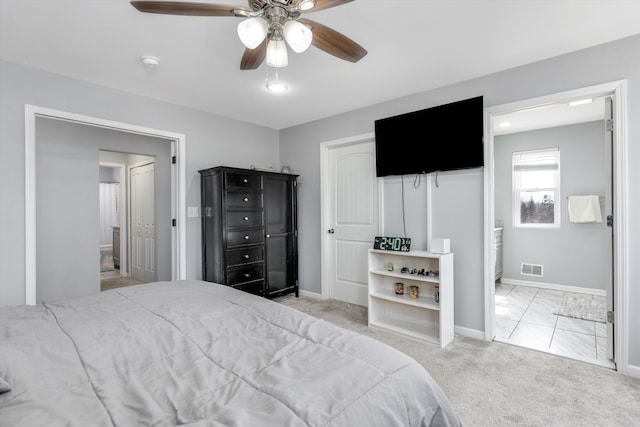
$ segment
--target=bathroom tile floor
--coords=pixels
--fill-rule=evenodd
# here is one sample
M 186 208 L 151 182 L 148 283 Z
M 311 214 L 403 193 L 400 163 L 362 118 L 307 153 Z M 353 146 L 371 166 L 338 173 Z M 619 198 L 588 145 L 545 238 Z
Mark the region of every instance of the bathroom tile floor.
M 604 300 L 604 296 L 573 293 L 527 286 L 496 283 L 495 294 L 495 318 L 496 322 L 495 341 L 511 344 L 611 368 L 615 367 L 606 354 L 607 332 L 605 323 L 567 317 L 554 314 L 566 294 L 583 297 L 600 298 Z

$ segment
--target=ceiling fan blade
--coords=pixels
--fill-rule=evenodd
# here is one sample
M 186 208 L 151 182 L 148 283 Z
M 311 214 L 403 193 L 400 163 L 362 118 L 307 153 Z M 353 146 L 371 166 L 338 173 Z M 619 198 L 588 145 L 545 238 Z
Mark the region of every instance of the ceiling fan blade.
M 259 46 L 253 49 L 246 49 L 241 60 L 240 69 L 243 70 L 249 70 L 258 68 L 264 60 L 266 56 L 266 38 Z
M 130 3 L 138 10 L 142 12 L 162 14 L 197 16 L 235 16 L 233 10 L 243 10 L 249 12 L 251 10 L 235 7 L 236 6 L 183 2 L 148 1 L 131 1 Z
M 313 12 L 341 5 L 352 1 L 354 0 L 316 0 L 316 3 L 314 7 L 308 10 L 304 11 L 306 13 Z
M 347 61 L 356 62 L 363 58 L 368 53 L 367 50 L 352 40 L 338 32 L 330 28 L 316 22 L 303 18 L 297 20 L 311 28 L 313 35 L 312 44 L 318 48 L 330 54 Z

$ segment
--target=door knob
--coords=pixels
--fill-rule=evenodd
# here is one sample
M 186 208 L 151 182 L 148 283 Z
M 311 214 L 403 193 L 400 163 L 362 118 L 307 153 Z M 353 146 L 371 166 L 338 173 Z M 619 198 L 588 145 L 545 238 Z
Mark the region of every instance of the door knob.
M 329 235 L 330 234 L 334 234 L 335 232 L 336 231 L 332 228 L 328 230 Z

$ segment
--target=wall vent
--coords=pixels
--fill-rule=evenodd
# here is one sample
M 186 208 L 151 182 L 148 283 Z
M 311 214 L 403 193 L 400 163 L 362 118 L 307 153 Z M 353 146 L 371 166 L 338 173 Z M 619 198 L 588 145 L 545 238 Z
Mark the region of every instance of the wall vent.
M 521 274 L 530 276 L 543 277 L 543 265 L 532 264 L 528 263 L 522 263 L 521 266 Z

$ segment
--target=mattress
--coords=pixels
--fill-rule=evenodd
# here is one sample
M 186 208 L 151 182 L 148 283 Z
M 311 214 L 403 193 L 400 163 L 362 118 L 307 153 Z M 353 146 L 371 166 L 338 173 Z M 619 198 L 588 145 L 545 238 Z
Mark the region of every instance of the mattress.
M 0 392 L 0 427 L 35 426 L 258 426 L 457 426 L 461 422 L 441 389 L 424 368 L 410 357 L 380 342 L 313 317 L 281 304 L 217 284 L 199 281 L 171 281 L 119 288 L 93 295 L 54 303 L 0 308 L 0 376 L 9 391 Z

